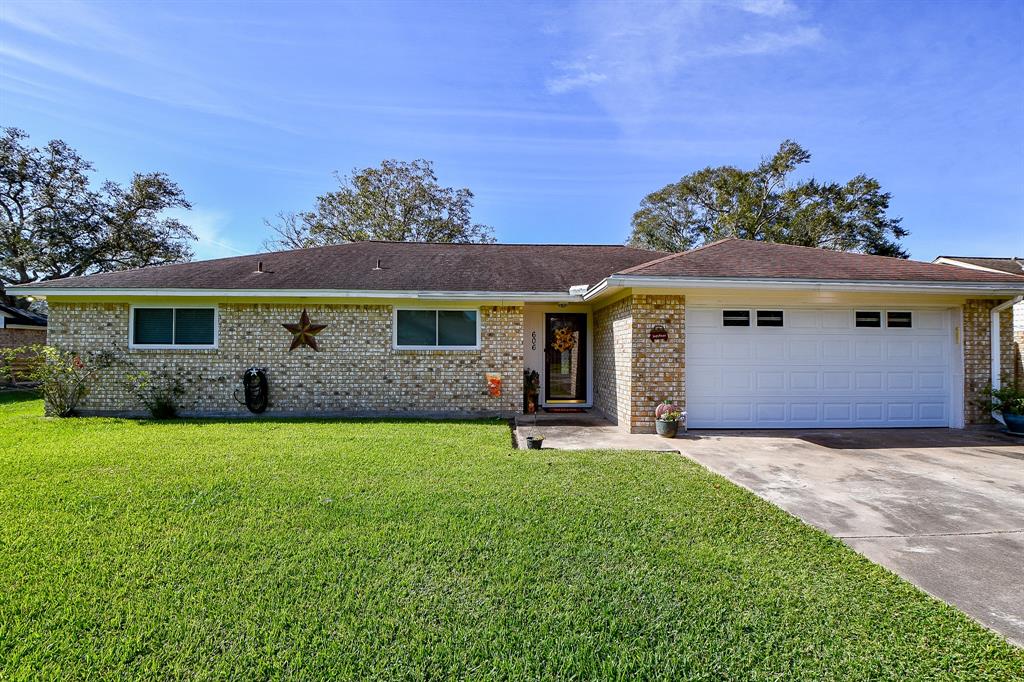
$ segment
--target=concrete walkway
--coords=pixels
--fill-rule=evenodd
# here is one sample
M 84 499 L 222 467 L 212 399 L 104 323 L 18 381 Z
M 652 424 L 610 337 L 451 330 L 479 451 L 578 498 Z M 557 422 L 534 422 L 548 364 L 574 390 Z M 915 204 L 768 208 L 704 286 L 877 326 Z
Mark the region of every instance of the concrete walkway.
M 526 449 L 526 437 L 540 435 L 544 437 L 543 448 L 566 450 L 603 449 L 663 451 L 679 451 L 678 440 L 662 438 L 654 434 L 630 434 L 596 413 L 540 413 L 536 415 L 520 415 L 516 417 L 516 434 L 518 447 Z

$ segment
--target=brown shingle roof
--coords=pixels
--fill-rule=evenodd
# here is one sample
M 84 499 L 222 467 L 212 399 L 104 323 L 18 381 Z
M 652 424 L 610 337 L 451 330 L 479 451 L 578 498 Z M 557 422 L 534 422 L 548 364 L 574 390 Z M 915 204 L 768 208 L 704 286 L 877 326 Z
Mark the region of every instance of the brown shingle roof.
M 435 244 L 431 243 L 359 242 L 346 244 L 201 261 L 92 275 L 30 285 L 34 288 L 197 289 L 283 290 L 288 289 L 526 292 L 567 292 L 572 285 L 594 285 L 612 273 L 658 258 L 666 254 L 614 245 Z M 255 273 L 262 260 L 264 273 Z M 375 269 L 379 259 L 382 269 Z
M 728 278 L 916 282 L 1008 282 L 1024 284 L 1024 276 L 989 272 L 948 265 L 814 248 L 729 238 L 686 252 L 671 255 L 627 269 L 617 274 L 705 278 Z
M 1014 274 L 1024 275 L 1024 258 L 1015 257 L 1007 258 L 981 257 L 941 256 L 941 258 L 962 262 L 967 264 Z

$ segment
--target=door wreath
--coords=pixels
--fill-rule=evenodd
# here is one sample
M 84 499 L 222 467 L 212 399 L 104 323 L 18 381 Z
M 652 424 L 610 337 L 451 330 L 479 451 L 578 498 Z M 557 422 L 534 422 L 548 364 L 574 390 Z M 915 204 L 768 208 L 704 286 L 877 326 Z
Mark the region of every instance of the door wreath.
M 573 349 L 576 346 L 575 331 L 572 327 L 562 327 L 555 330 L 552 346 L 557 352 L 565 352 Z

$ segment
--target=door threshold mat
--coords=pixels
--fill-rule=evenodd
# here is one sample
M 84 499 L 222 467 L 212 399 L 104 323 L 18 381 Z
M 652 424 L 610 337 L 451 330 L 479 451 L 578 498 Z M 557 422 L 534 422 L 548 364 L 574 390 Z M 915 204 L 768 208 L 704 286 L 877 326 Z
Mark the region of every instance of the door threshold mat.
M 568 407 L 543 407 L 544 411 L 550 413 L 585 413 L 588 411 L 586 408 Z

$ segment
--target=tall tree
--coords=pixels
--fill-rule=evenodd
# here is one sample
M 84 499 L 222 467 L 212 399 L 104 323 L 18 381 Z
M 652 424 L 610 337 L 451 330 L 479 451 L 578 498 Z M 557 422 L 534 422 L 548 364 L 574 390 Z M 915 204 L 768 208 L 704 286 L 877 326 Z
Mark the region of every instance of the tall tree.
M 633 230 L 629 241 L 633 245 L 665 251 L 684 251 L 718 239 L 732 236 L 750 239 L 906 258 L 908 254 L 897 242 L 910 233 L 901 226 L 901 218 L 888 216 L 890 194 L 882 191 L 878 180 L 861 174 L 844 183 L 821 182 L 814 179 L 790 181 L 789 176 L 801 165 L 809 162 L 811 154 L 794 141 L 785 140 L 774 155 L 766 158 L 753 170 L 744 170 L 730 166 L 709 167 L 686 176 L 645 197 L 632 219 Z
M 6 286 L 188 260 L 192 254 L 188 243 L 196 237 L 188 227 L 176 219 L 163 216 L 165 210 L 178 207 L 191 208 L 181 189 L 163 173 L 136 173 L 127 187 L 108 180 L 93 190 L 88 174 L 94 166 L 61 140 L 52 140 L 41 148 L 30 146 L 26 132 L 9 126 L 0 138 L 0 299 L 16 305 L 16 301 L 6 294 Z
M 265 221 L 275 235 L 265 243 L 268 248 L 298 248 L 367 240 L 469 243 L 494 241 L 492 227 L 471 221 L 473 193 L 467 188 L 442 187 L 438 182 L 432 162 L 420 159 L 410 162 L 386 160 L 378 167 L 353 170 L 350 176 L 336 175 L 339 189 L 317 197 L 313 210 L 294 213 L 281 213 L 272 221 Z

